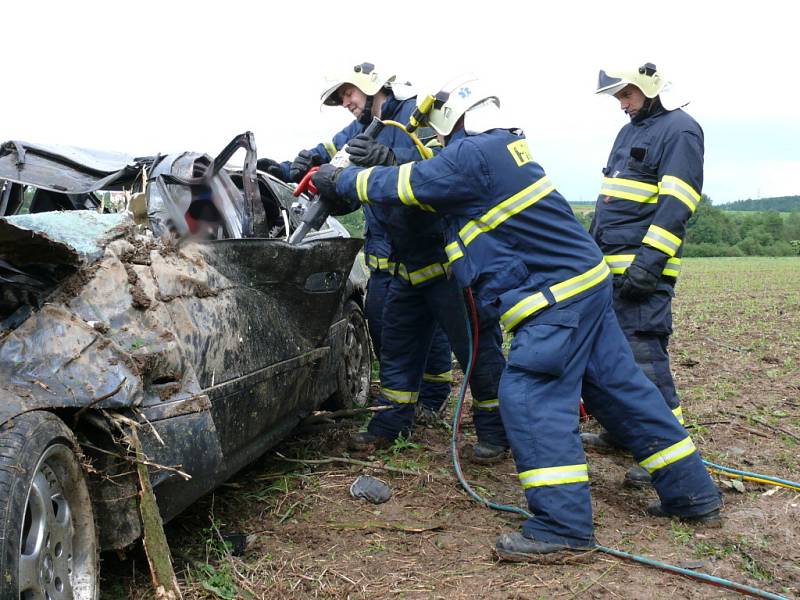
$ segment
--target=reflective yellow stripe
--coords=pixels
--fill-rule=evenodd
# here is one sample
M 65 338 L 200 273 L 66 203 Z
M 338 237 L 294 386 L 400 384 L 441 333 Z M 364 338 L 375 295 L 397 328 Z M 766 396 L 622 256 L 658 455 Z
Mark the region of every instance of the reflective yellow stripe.
M 689 208 L 691 213 L 694 213 L 701 199 L 701 195 L 695 191 L 693 187 L 684 181 L 674 176 L 664 176 L 659 185 L 659 190 L 660 194 L 673 196 L 685 204 Z
M 681 239 L 668 231 L 656 225 L 651 224 L 642 242 L 660 250 L 672 258 L 676 254 L 682 242 Z
M 438 374 L 424 373 L 423 376 L 423 380 L 429 382 L 435 382 L 448 383 L 452 382 L 452 371 L 448 371 L 443 373 Z
M 375 270 L 388 271 L 392 269 L 395 263 L 389 261 L 389 259 L 385 257 L 378 257 L 377 255 L 373 255 L 369 254 L 371 255 L 367 255 L 366 260 L 367 266 L 371 269 Z
M 625 254 L 621 255 L 607 255 L 603 257 L 610 270 L 614 274 L 622 274 L 628 268 L 635 258 L 636 254 Z
M 667 276 L 676 277 L 680 274 L 681 269 L 682 259 L 677 257 L 673 257 L 668 259 L 666 264 L 663 270 L 662 269 L 662 274 Z
M 600 283 L 608 277 L 610 273 L 605 261 L 601 261 L 598 265 L 586 272 L 550 287 L 550 290 L 557 302 L 567 299 Z
M 377 269 L 378 267 L 378 257 L 374 255 L 367 255 L 366 260 L 367 266 L 371 268 L 372 269 Z
M 684 426 L 684 420 L 682 411 L 682 407 L 678 407 L 672 410 L 672 412 L 675 416 L 680 424 Z
M 601 188 L 600 194 L 612 197 L 644 203 L 658 203 L 658 198 L 659 186 L 654 184 L 650 184 L 634 180 L 621 178 L 604 178 Z
M 459 234 L 465 246 L 469 245 L 478 235 L 494 229 L 511 217 L 531 206 L 555 189 L 548 178 L 544 176 L 531 185 L 498 204 L 477 220 L 471 220 L 460 230 Z
M 368 180 L 372 170 L 375 167 L 370 167 L 370 168 L 360 171 L 357 176 L 356 181 L 356 189 L 358 198 L 360 202 L 369 204 L 370 202 L 368 195 Z
M 445 246 L 445 251 L 450 263 L 451 263 L 458 259 L 463 257 L 463 252 L 459 246 L 458 242 L 453 242 Z
M 624 254 L 622 255 L 608 255 L 604 256 L 605 261 L 612 273 L 618 275 L 625 272 L 635 258 L 636 254 Z M 673 257 L 668 259 L 666 264 L 661 273 L 667 276 L 676 277 L 680 274 L 682 259 L 677 257 Z
M 398 173 L 397 188 L 398 196 L 403 204 L 421 209 L 430 212 L 435 212 L 433 207 L 419 202 L 414 195 L 410 180 L 413 163 L 406 163 L 401 165 Z
M 381 387 L 381 393 L 385 399 L 391 402 L 401 404 L 412 403 L 416 403 L 418 398 L 419 392 L 417 391 L 413 392 L 393 390 L 387 388 Z
M 535 487 L 554 485 L 559 485 L 583 482 L 588 482 L 588 467 L 586 463 L 582 464 L 543 468 L 530 470 L 519 473 L 518 476 L 524 489 Z
M 447 269 L 440 263 L 434 263 L 411 272 L 409 272 L 403 263 L 399 263 L 398 268 L 397 275 L 408 281 L 413 285 L 417 285 L 436 278 L 447 275 Z
M 548 288 L 557 302 L 565 300 L 601 283 L 610 276 L 610 272 L 604 260 L 593 268 L 579 275 L 554 285 Z M 510 331 L 523 320 L 538 311 L 548 306 L 549 303 L 542 292 L 537 292 L 524 298 L 501 316 L 501 323 L 506 330 Z
M 493 398 L 494 399 L 480 400 L 473 400 L 473 404 L 477 409 L 484 410 L 491 410 L 499 408 L 499 399 Z
M 658 470 L 671 464 L 694 453 L 696 449 L 690 437 L 688 436 L 679 442 L 657 453 L 638 463 L 651 474 Z
M 332 142 L 324 142 L 323 145 L 325 149 L 328 153 L 330 157 L 331 158 L 332 158 L 336 155 L 337 151 L 336 147 L 335 146 Z

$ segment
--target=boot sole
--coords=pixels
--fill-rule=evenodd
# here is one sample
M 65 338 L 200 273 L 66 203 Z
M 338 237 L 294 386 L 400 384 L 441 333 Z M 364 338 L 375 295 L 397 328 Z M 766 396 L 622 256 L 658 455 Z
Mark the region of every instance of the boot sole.
M 493 550 L 495 556 L 498 560 L 506 562 L 521 562 L 552 565 L 580 564 L 593 562 L 594 554 L 597 552 L 596 548 L 581 550 L 561 550 L 548 553 L 538 554 L 533 554 L 514 552 L 499 549 L 495 547 Z
M 505 451 L 495 456 L 485 458 L 471 455 L 470 460 L 475 463 L 482 464 L 493 464 L 501 462 L 510 456 L 510 451 Z

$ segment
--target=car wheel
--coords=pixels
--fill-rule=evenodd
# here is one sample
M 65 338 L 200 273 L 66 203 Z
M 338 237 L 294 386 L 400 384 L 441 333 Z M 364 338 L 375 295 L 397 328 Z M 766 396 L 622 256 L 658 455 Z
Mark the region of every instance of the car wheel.
M 74 451 L 76 443 L 71 431 L 54 415 L 40 410 L 17 416 L 0 427 L 0 544 L 0 598 L 18 598 L 22 600 L 96 600 L 99 594 L 98 573 L 98 546 L 90 497 L 82 470 Z
M 337 372 L 337 390 L 332 398 L 334 407 L 342 409 L 363 407 L 369 405 L 369 393 L 371 381 L 371 363 L 372 359 L 369 334 L 366 321 L 361 308 L 356 302 L 350 300 L 345 305 L 343 315 L 346 321 L 341 360 Z

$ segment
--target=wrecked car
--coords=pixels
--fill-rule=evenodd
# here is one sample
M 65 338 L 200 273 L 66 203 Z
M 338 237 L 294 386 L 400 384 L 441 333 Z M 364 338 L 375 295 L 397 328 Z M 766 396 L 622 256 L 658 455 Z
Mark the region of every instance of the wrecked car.
M 285 242 L 300 222 L 291 187 L 257 170 L 253 134 L 242 134 L 216 157 L 190 152 L 137 158 L 118 154 L 12 141 L 0 146 L 0 506 L 1 522 L 0 589 L 1 598 L 96 598 L 98 594 L 98 551 L 125 548 L 143 536 L 140 502 L 144 483 L 137 475 L 137 466 L 145 465 L 162 520 L 167 521 L 281 440 L 306 416 L 326 402 L 344 407 L 366 404 L 370 379 L 370 346 L 362 306 L 367 274 L 357 256 L 361 245 L 334 218 L 296 247 Z M 242 170 L 225 168 L 232 155 L 241 148 L 247 152 Z

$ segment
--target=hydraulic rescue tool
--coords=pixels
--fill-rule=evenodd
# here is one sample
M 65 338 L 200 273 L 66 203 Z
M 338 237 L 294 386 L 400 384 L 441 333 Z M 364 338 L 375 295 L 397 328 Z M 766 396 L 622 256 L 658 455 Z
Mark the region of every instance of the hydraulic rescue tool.
M 312 194 L 304 211 L 301 224 L 289 238 L 289 244 L 296 245 L 301 243 L 310 230 L 320 228 L 330 214 L 330 208 L 318 192 L 311 179 L 312 175 L 317 171 L 319 167 L 314 167 L 305 174 L 292 195 L 296 197 L 307 191 Z M 330 165 L 343 168 L 350 165 L 350 157 L 346 145 L 332 158 Z M 374 140 L 383 128 L 384 124 L 377 116 L 373 120 L 363 133 Z

